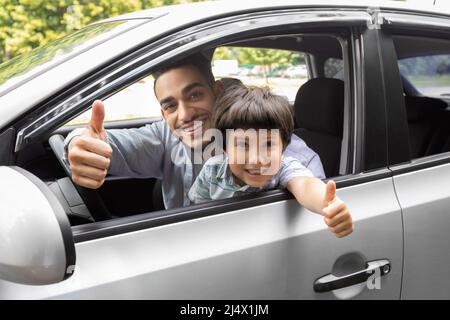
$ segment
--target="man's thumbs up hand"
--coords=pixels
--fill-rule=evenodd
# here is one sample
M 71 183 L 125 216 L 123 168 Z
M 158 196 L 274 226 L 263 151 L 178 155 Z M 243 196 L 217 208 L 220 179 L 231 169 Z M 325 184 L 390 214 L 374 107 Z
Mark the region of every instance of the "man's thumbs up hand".
M 97 100 L 93 103 L 91 119 L 87 127 L 82 134 L 73 138 L 69 144 L 68 149 L 68 158 L 72 174 L 72 180 L 77 184 L 81 186 L 93 189 L 97 189 L 103 184 L 109 167 L 112 154 L 112 149 L 107 142 L 107 136 L 103 124 L 105 116 L 105 111 L 103 101 Z
M 334 181 L 331 180 L 326 183 L 326 189 L 323 202 L 323 213 L 325 217 L 324 219 L 331 232 L 339 238 L 344 237 L 353 232 L 354 228 L 351 215 L 347 206 L 340 198 L 336 196 L 336 185 Z

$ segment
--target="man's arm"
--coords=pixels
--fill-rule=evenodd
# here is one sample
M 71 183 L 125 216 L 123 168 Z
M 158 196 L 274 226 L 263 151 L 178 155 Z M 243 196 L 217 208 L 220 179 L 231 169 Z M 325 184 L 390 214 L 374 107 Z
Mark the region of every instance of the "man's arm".
M 325 216 L 323 199 L 325 195 L 326 189 L 326 185 L 319 179 L 312 177 L 296 177 L 287 183 L 287 189 L 294 195 L 297 200 L 301 205 L 309 210 L 319 214 Z
M 109 169 L 109 173 L 113 175 L 139 178 L 150 177 L 161 179 L 163 178 L 163 170 L 164 162 L 168 160 L 164 158 L 167 142 L 161 136 L 161 123 L 155 123 L 140 128 L 124 129 L 115 129 L 107 131 L 108 141 L 113 150 L 113 155 Z
M 100 101 L 94 101 L 92 117 L 86 129 L 77 129 L 68 135 L 65 141 L 67 152 L 67 157 L 72 173 L 72 180 L 82 186 L 94 189 L 99 188 L 104 182 L 107 173 L 123 176 L 136 177 L 150 176 L 158 178 L 162 178 L 162 172 L 164 149 L 164 144 L 159 135 L 153 134 L 152 129 L 145 127 L 137 129 L 129 129 L 111 130 L 107 133 L 103 128 L 104 112 L 104 104 Z M 154 127 L 153 131 L 157 131 Z

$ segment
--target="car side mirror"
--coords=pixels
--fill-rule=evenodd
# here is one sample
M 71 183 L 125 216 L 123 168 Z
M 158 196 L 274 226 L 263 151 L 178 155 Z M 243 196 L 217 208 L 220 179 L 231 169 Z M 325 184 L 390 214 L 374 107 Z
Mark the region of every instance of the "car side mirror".
M 60 282 L 69 277 L 73 273 L 75 265 L 75 248 L 70 224 L 62 206 L 44 182 L 29 172 L 18 167 L 12 167 L 0 166 L 0 279 L 22 284 L 35 285 L 42 285 Z

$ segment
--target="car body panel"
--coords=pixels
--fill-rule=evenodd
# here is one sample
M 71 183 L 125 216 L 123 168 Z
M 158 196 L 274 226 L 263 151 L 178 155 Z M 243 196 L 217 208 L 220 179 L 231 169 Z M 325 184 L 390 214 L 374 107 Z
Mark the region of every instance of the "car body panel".
M 337 194 L 351 206 L 356 227 L 354 233 L 346 238 L 338 239 L 330 233 L 323 222 L 323 218 L 300 207 L 295 200 L 287 200 L 245 209 L 84 242 L 76 243 L 77 265 L 72 277 L 59 284 L 37 287 L 14 284 L 0 280 L 0 299 L 46 299 L 50 298 L 65 299 L 289 299 L 341 299 L 354 298 L 377 299 L 398 299 L 400 294 L 402 255 L 402 229 L 400 209 L 393 190 L 392 179 L 388 178 L 339 189 Z M 380 288 L 369 290 L 365 283 L 327 293 L 314 293 L 313 284 L 316 279 L 331 272 L 337 259 L 348 254 L 354 254 L 370 260 L 387 259 L 391 262 L 392 271 L 381 279 Z M 353 256 L 346 261 L 349 266 L 356 263 Z
M 449 299 L 450 279 L 448 272 L 450 245 L 448 229 L 450 225 L 450 163 L 394 176 L 395 189 L 403 211 L 405 249 L 404 250 L 404 266 L 402 299 Z
M 388 141 L 390 169 L 393 173 L 394 185 L 402 211 L 404 230 L 404 266 L 401 299 L 448 299 L 450 292 L 450 281 L 447 275 L 450 247 L 447 230 L 450 225 L 450 190 L 449 186 L 450 176 L 450 152 L 444 152 L 443 144 L 440 153 L 415 159 L 416 155 L 412 151 L 412 139 L 426 138 L 426 132 L 416 131 L 415 123 L 407 116 L 408 107 L 401 87 L 397 88 L 400 84 L 397 79 L 401 78 L 398 65 L 398 59 L 413 57 L 422 57 L 435 54 L 450 54 L 450 28 L 449 20 L 432 16 L 421 16 L 392 13 L 382 13 L 382 17 L 390 22 L 386 34 L 396 41 L 401 35 L 413 44 L 408 45 L 407 41 L 396 42 L 397 55 L 392 58 L 385 59 L 385 70 L 389 70 L 391 75 L 387 94 L 390 98 L 387 108 L 389 128 Z M 450 114 L 448 107 L 446 112 L 442 109 L 442 126 Z M 415 94 L 411 89 L 405 94 L 411 97 L 421 97 L 423 94 Z M 438 126 L 433 125 L 430 129 L 439 130 Z M 440 97 L 443 102 L 445 97 Z

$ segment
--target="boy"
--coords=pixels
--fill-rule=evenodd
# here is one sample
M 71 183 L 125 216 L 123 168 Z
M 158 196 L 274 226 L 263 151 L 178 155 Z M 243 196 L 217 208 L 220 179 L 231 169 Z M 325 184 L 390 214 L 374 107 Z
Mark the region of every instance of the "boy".
M 217 101 L 213 118 L 213 127 L 221 131 L 225 141 L 225 154 L 215 156 L 209 159 L 204 165 L 188 194 L 190 200 L 195 203 L 199 203 L 209 200 L 227 198 L 247 193 L 276 188 L 280 186 L 288 189 L 302 206 L 310 210 L 325 216 L 324 220 L 331 232 L 339 238 L 343 237 L 353 232 L 354 227 L 351 216 L 346 204 L 336 196 L 336 185 L 332 180 L 325 184 L 319 179 L 314 177 L 312 173 L 295 158 L 282 156 L 284 150 L 290 142 L 294 126 L 292 112 L 287 100 L 280 96 L 274 95 L 266 88 L 232 86 Z

